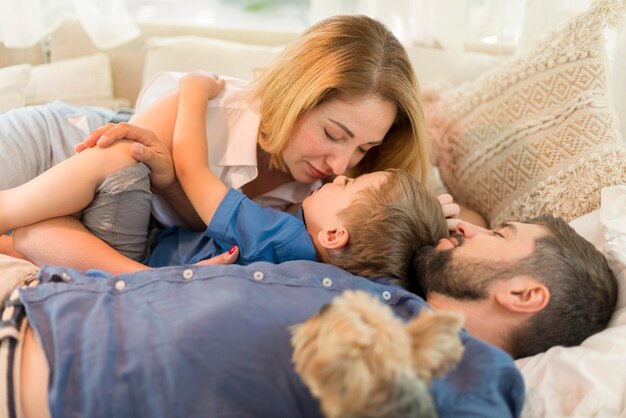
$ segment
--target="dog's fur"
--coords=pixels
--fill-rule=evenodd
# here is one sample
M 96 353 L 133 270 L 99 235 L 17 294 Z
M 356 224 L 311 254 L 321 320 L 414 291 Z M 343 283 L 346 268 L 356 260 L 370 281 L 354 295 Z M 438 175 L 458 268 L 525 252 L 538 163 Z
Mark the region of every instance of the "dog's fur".
M 322 410 L 327 418 L 436 417 L 434 405 L 428 388 L 433 377 L 440 375 L 459 361 L 464 350 L 458 334 L 463 322 L 461 315 L 449 312 L 422 310 L 419 316 L 406 323 L 395 316 L 389 307 L 380 302 L 376 297 L 362 291 L 346 291 L 343 296 L 335 298 L 331 304 L 325 306 L 315 315 L 305 322 L 292 327 L 293 360 L 297 372 L 316 398 L 320 400 Z

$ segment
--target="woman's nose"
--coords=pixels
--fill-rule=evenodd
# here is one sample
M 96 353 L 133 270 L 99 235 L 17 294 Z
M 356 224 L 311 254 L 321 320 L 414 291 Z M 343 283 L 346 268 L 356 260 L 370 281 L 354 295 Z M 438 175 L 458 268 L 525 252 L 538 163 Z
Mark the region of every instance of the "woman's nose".
M 487 234 L 492 234 L 492 231 L 485 229 L 481 227 L 468 222 L 461 221 L 457 225 L 456 232 L 465 238 L 471 238 L 476 235 Z
M 333 181 L 333 183 L 334 183 L 338 185 L 342 185 L 346 183 L 346 176 L 341 175 L 337 175 Z
M 327 162 L 328 166 L 332 169 L 334 175 L 343 175 L 349 167 L 351 156 L 349 153 L 339 153 L 341 154 L 332 155 L 328 157 Z

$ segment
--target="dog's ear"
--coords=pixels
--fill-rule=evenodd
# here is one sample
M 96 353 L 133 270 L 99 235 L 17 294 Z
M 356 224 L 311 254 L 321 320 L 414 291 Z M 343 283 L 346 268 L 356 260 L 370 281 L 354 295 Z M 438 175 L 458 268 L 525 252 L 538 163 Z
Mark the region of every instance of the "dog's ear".
M 292 361 L 294 362 L 297 373 L 301 374 L 306 373 L 306 369 L 311 367 L 311 362 L 317 351 L 317 340 L 319 332 L 319 315 L 315 315 L 303 323 L 290 326 L 289 329 L 292 335 L 291 340 L 293 348 Z
M 463 324 L 463 316 L 459 313 L 447 311 L 432 311 L 423 309 L 418 316 L 410 321 L 406 326 L 411 339 L 414 368 L 417 375 L 428 383 L 435 377 L 441 375 L 459 362 L 463 352 L 463 346 L 458 334 Z

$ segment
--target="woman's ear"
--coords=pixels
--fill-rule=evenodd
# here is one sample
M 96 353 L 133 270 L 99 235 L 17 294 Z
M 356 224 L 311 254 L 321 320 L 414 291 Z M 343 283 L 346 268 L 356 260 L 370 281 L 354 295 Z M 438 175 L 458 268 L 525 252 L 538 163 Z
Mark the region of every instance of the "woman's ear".
M 545 285 L 531 276 L 525 275 L 513 277 L 511 280 L 502 281 L 500 286 L 496 289 L 495 298 L 500 305 L 513 312 L 524 313 L 536 313 L 541 311 L 546 308 L 550 300 L 550 291 Z
M 347 244 L 349 240 L 349 233 L 346 228 L 341 227 L 337 229 L 324 229 L 319 232 L 317 237 L 319 242 L 325 249 L 330 250 L 336 250 L 344 248 Z

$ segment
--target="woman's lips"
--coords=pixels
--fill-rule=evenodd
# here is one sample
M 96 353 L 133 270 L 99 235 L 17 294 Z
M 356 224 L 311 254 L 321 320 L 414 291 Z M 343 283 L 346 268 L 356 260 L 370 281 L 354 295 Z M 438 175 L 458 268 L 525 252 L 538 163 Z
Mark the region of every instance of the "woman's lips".
M 307 163 L 309 167 L 309 170 L 313 177 L 315 177 L 321 179 L 327 177 L 329 175 L 317 169 L 312 165 L 309 163 Z

